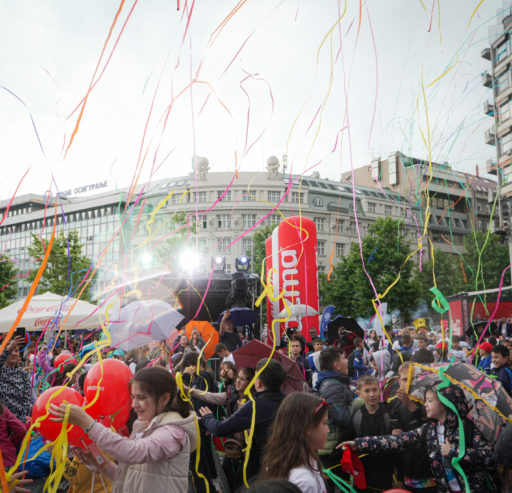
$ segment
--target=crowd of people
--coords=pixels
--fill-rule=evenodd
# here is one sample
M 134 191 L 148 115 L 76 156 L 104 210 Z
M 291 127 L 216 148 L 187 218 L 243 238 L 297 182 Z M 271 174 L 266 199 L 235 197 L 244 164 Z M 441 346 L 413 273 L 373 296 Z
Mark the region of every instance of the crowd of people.
M 364 337 L 352 337 L 348 346 L 341 336 L 329 345 L 312 327 L 306 335 L 289 330 L 276 350 L 295 361 L 308 387 L 285 395 L 281 390 L 288 376 L 278 359 L 261 358 L 253 365 L 236 367 L 236 351 L 246 343 L 225 312 L 214 357 L 206 361 L 202 354 L 206 343 L 199 332 L 178 335 L 173 345 L 163 342 L 127 353 L 110 348 L 104 356 L 122 360 L 133 373 L 130 385 L 132 411 L 126 423 L 117 429 L 94 419 L 80 405 L 49 405 L 49 419 L 57 423 L 65 420 L 84 431 L 92 443 L 85 448 L 70 447 L 57 492 L 183 492 L 246 491 L 322 493 L 337 491 L 385 491 L 392 488 L 427 493 L 510 491 L 511 484 L 508 472 L 512 464 L 512 426 L 506 427 L 496 443 L 489 442 L 470 418 L 465 390 L 452 382 L 424 386 L 423 399 L 412 399 L 409 393 L 414 365 L 468 363 L 500 382 L 508 395 L 512 392 L 509 334 L 498 334 L 470 341 L 425 327 L 408 327 L 398 331 L 389 330 L 389 338 L 382 338 L 373 330 Z M 90 335 L 84 334 L 44 344 L 13 336 L 0 357 L 0 446 L 4 468 L 8 472 L 22 452 L 19 472 L 11 476 L 10 491 L 41 491 L 54 466 L 49 450 L 37 455 L 46 443 L 35 428 L 25 451 L 20 449 L 31 423 L 31 408 L 42 390 L 66 384 L 81 392 L 91 361 L 80 362 L 85 344 L 91 344 Z M 67 346 L 70 355 L 62 364 L 58 358 Z

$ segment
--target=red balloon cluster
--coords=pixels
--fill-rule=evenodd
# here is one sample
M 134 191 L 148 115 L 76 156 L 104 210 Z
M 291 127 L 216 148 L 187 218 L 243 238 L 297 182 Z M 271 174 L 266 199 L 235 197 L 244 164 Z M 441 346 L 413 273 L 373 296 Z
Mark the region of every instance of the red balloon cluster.
M 129 383 L 132 377 L 132 373 L 126 364 L 118 360 L 110 359 L 94 365 L 87 374 L 84 383 L 84 392 L 85 398 L 78 392 L 68 387 L 52 387 L 41 394 L 34 404 L 32 412 L 32 422 L 39 418 L 43 418 L 40 422 L 39 431 L 46 440 L 53 441 L 58 437 L 62 429 L 62 422 L 51 421 L 47 408 L 50 403 L 58 406 L 62 403 L 75 404 L 84 408 L 89 415 L 106 426 L 119 430 L 126 424 L 131 410 Z M 68 440 L 71 445 L 78 447 L 85 448 L 91 441 L 81 428 L 68 424 Z M 57 365 L 57 357 L 54 363 Z M 71 355 L 67 354 L 66 359 Z

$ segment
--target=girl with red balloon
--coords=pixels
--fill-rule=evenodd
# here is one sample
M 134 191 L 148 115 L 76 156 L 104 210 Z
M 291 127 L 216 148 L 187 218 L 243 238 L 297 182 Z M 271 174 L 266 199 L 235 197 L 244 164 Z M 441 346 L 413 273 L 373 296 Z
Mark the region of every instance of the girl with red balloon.
M 116 360 L 105 360 L 101 365 L 97 363 L 88 373 L 84 383 L 85 407 L 75 404 L 51 402 L 49 406 L 50 420 L 61 425 L 67 410 L 69 414 L 68 423 L 92 440 L 102 450 L 109 454 L 117 463 L 107 460 L 101 465 L 101 472 L 114 482 L 113 492 L 144 493 L 150 491 L 154 493 L 167 492 L 188 493 L 189 454 L 195 450 L 197 438 L 195 416 L 188 403 L 181 400 L 174 377 L 166 370 L 157 366 L 142 369 L 130 380 L 126 381 L 127 376 L 131 377 L 131 372 L 125 364 Z M 130 390 L 133 410 L 138 414 L 130 437 L 124 437 L 102 424 L 102 417 L 113 417 L 126 405 L 125 394 L 130 398 Z M 127 368 L 120 373 L 119 364 Z

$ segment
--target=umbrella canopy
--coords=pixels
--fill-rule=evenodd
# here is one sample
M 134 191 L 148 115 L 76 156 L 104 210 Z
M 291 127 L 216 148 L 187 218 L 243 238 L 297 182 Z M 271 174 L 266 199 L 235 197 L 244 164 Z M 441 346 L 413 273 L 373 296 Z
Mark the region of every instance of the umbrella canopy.
M 329 344 L 333 344 L 336 339 L 340 339 L 339 333 L 339 329 L 342 328 L 349 333 L 353 334 L 358 337 L 364 339 L 364 331 L 355 319 L 340 316 L 336 316 L 332 321 L 328 323 L 327 335 L 327 339 L 329 342 Z
M 228 318 L 233 321 L 233 325 L 238 326 L 250 325 L 257 322 L 259 318 L 259 314 L 253 310 L 249 308 L 245 307 L 235 307 L 228 310 L 224 310 L 220 315 L 217 321 L 221 322 L 224 314 L 228 311 L 230 314 Z
M 185 333 L 189 340 L 195 327 L 201 335 L 206 344 L 203 353 L 205 360 L 207 360 L 214 355 L 215 348 L 219 341 L 219 333 L 209 322 L 205 321 L 198 321 L 194 320 L 187 323 L 185 327 Z
M 92 329 L 100 327 L 100 323 L 98 307 L 87 302 L 47 292 L 40 295 L 33 296 L 19 324 L 20 327 L 24 327 L 28 331 L 42 330 L 50 324 L 55 323 L 55 327 L 67 330 L 84 329 Z M 8 332 L 22 307 L 25 300 L 21 300 L 0 310 L 0 333 Z
M 308 305 L 304 304 L 293 304 L 289 306 L 290 312 L 290 319 L 298 321 L 305 317 L 310 316 L 318 315 L 318 311 L 312 307 Z M 277 318 L 284 319 L 288 317 L 288 312 L 285 308 L 278 313 Z
M 280 352 L 274 351 L 273 358 L 281 363 L 286 373 L 286 379 L 281 388 L 282 392 L 289 393 L 297 391 L 301 392 L 309 389 L 303 374 L 294 360 Z M 237 368 L 248 367 L 255 368 L 258 361 L 263 358 L 268 358 L 272 351 L 272 347 L 257 340 L 252 341 L 232 353 Z
M 446 367 L 446 363 L 429 366 L 413 363 L 409 376 L 408 388 L 410 397 L 423 403 L 425 387 L 442 382 L 439 374 L 440 368 L 446 368 L 445 374 L 450 382 L 462 388 L 466 397 L 469 407 L 468 418 L 473 421 L 485 438 L 492 444 L 496 441 L 502 430 L 508 422 L 512 421 L 512 399 L 499 381 L 480 371 L 470 364 L 464 363 L 455 363 Z
M 111 320 L 109 328 L 113 346 L 124 350 L 129 351 L 156 341 L 167 339 L 175 329 L 176 325 L 183 319 L 182 315 L 170 305 L 160 300 L 141 300 L 130 303 L 121 309 L 116 320 Z

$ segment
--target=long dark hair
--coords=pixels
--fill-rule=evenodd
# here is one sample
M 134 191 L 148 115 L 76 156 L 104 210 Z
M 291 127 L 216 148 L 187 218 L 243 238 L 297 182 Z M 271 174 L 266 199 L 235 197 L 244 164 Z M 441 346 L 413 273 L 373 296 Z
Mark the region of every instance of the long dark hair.
M 317 407 L 322 404 L 322 399 L 311 394 L 300 392 L 293 392 L 286 397 L 280 405 L 272 426 L 269 438 L 266 445 L 266 450 L 259 479 L 272 479 L 287 478 L 291 470 L 296 467 L 305 466 L 315 473 L 314 464 L 320 464 L 317 451 L 310 448 L 307 442 L 307 428 L 319 426 L 327 411 L 327 406 Z M 290 443 L 287 453 L 283 454 L 283 443 Z
M 189 416 L 191 409 L 190 404 L 182 400 L 177 388 L 176 382 L 173 376 L 165 369 L 159 366 L 153 366 L 138 370 L 131 381 L 131 385 L 135 382 L 145 391 L 152 396 L 157 404 L 160 397 L 166 393 L 170 393 L 170 399 L 163 411 L 173 411 L 178 413 L 184 418 Z

